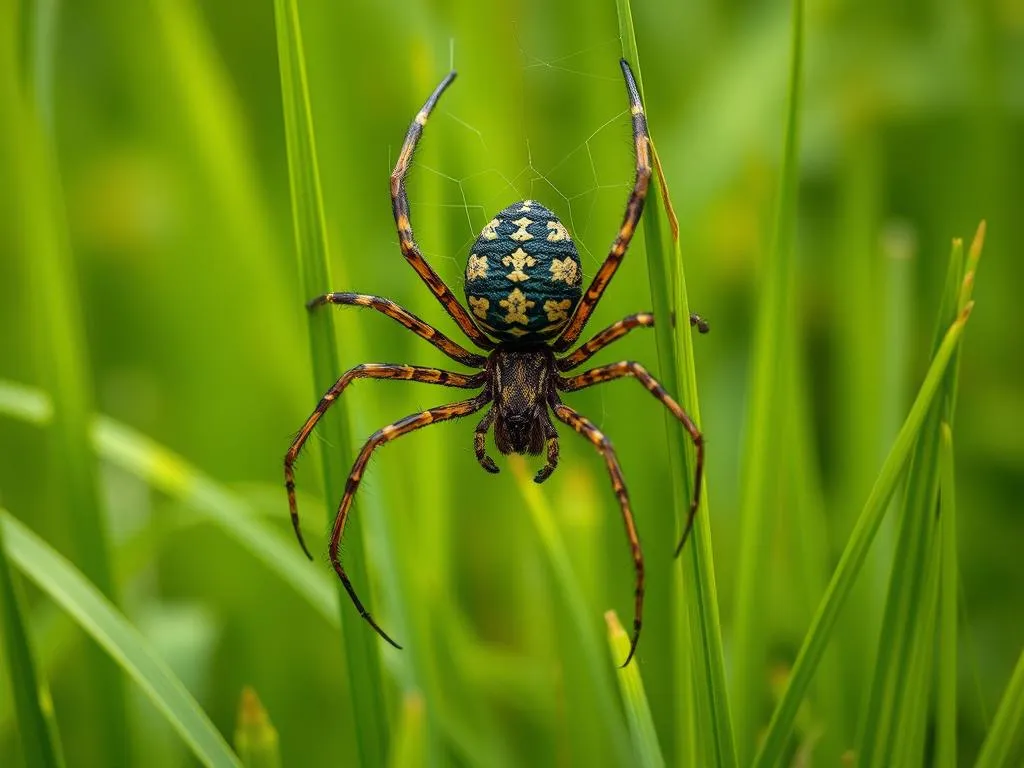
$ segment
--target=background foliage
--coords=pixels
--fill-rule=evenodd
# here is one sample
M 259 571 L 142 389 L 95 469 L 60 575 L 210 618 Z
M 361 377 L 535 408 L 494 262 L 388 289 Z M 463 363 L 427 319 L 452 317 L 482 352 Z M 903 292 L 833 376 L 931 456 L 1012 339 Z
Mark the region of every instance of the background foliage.
M 290 438 L 315 403 L 303 302 L 296 265 L 273 2 L 1 0 L 0 379 L 49 391 L 56 406 L 46 429 L 46 402 L 13 396 L 33 417 L 0 414 L 0 500 L 10 513 L 73 562 L 115 603 L 231 742 L 243 687 L 252 686 L 268 710 L 284 765 L 335 765 L 357 755 L 354 708 L 337 625 L 368 633 L 347 603 L 334 607 L 316 450 L 324 451 L 341 480 L 352 448 L 318 441 L 299 469 L 300 505 L 319 562 L 304 566 L 290 533 L 279 465 Z M 757 310 L 771 236 L 785 125 L 789 4 L 637 2 L 634 18 L 649 117 L 679 218 L 691 308 L 711 319 L 713 333 L 695 340 L 717 581 L 728 667 L 747 671 L 729 690 L 745 704 L 735 732 L 740 762 L 749 762 L 818 600 L 928 365 L 952 238 L 989 224 L 976 308 L 964 337 L 955 432 L 959 594 L 956 755 L 973 762 L 1023 646 L 1024 402 L 1020 362 L 1024 173 L 1024 10 L 1009 0 L 884 3 L 829 1 L 808 5 L 797 210 L 787 375 L 807 433 L 772 443 L 781 468 L 795 472 L 768 513 L 757 551 L 758 648 L 729 643 L 736 613 L 746 611 L 741 561 L 744 440 Z M 674 513 L 663 413 L 637 385 L 622 382 L 572 398 L 616 442 L 644 539 L 651 593 L 637 663 L 651 711 L 623 714 L 605 644 L 596 676 L 586 636 L 602 638 L 606 608 L 630 616 L 632 579 L 626 543 L 602 462 L 586 442 L 564 434 L 561 466 L 537 497 L 521 494 L 514 462 L 494 478 L 476 466 L 469 423 L 432 427 L 381 451 L 360 491 L 349 535 L 366 536 L 367 602 L 407 651 L 382 648 L 378 707 L 388 714 L 392 761 L 593 764 L 630 754 L 629 731 L 656 732 L 667 763 L 686 763 L 702 717 L 681 725 L 669 579 L 673 542 L 654 535 Z M 538 198 L 564 217 L 592 276 L 612 239 L 632 177 L 631 144 L 618 62 L 622 46 L 613 2 L 303 2 L 299 5 L 332 277 L 322 288 L 385 294 L 452 334 L 455 328 L 399 256 L 386 181 L 410 118 L 450 65 L 461 73 L 431 121 L 411 176 L 412 217 L 423 252 L 459 294 L 466 249 L 492 214 L 515 199 Z M 192 759 L 184 742 L 75 622 L 26 581 L 16 586 L 68 764 L 180 765 Z M 861 737 L 897 531 L 888 519 L 841 620 L 833 657 L 799 715 L 793 749 L 831 765 Z M 369 361 L 448 365 L 434 349 L 376 314 L 337 310 L 340 365 Z M 353 440 L 402 415 L 458 397 L 423 385 L 365 381 L 345 394 Z M 646 260 L 638 241 L 596 314 L 592 329 L 651 306 Z M 0 689 L 0 763 L 25 758 L 7 665 Z M 636 358 L 657 372 L 655 336 L 638 331 L 600 359 Z M 88 429 L 95 410 L 136 431 L 107 433 L 94 464 Z M 568 594 L 542 520 L 553 519 L 571 571 Z

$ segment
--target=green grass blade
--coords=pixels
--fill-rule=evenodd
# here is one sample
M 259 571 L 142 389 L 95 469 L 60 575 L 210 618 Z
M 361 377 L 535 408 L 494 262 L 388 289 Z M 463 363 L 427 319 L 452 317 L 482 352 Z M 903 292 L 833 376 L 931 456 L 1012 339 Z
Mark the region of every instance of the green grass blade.
M 389 765 L 393 768 L 416 768 L 428 764 L 426 740 L 427 736 L 425 710 L 423 698 L 418 693 L 409 693 L 404 696 L 401 712 L 401 718 L 396 729 L 396 738 L 389 756 Z
M 933 360 L 907 417 L 891 448 L 832 577 L 792 668 L 789 681 L 772 718 L 754 764 L 758 768 L 770 768 L 781 761 L 800 706 L 831 638 L 837 618 L 861 570 L 872 542 L 884 518 L 888 503 L 910 458 L 911 451 L 941 384 L 950 361 L 957 348 L 969 314 L 969 306 L 949 328 Z
M 46 680 L 39 676 L 25 620 L 24 603 L 8 560 L 3 528 L 0 524 L 0 618 L 2 627 L 8 680 L 14 696 L 18 728 L 18 735 L 26 768 L 50 768 L 64 765 L 59 738 L 52 717 L 52 702 Z M 0 508 L 0 515 L 7 515 L 5 511 Z
M 586 604 L 552 511 L 539 485 L 535 483 L 523 460 L 517 456 L 509 456 L 509 464 L 545 551 L 567 612 L 570 626 L 576 630 L 580 655 L 589 671 L 589 677 L 598 698 L 597 707 L 603 717 L 600 725 L 592 723 L 592 728 L 598 727 L 609 736 L 615 752 L 613 763 L 628 766 L 634 759 L 615 699 L 606 655 L 602 651 L 593 607 Z
M 787 368 L 798 364 L 792 308 L 796 216 L 802 105 L 804 6 L 802 0 L 794 0 L 791 7 L 791 41 L 786 123 L 772 242 L 765 263 L 756 324 L 751 383 L 748 398 L 747 429 L 743 457 L 743 487 L 740 516 L 740 547 L 733 633 L 732 701 L 738 755 L 741 764 L 748 762 L 760 724 L 758 707 L 766 669 L 766 588 L 769 582 L 764 575 L 772 570 L 766 558 L 771 549 L 765 545 L 771 517 L 785 512 L 789 504 L 780 504 L 780 479 L 791 472 L 779 463 L 793 460 L 791 452 L 779 452 L 779 439 L 785 439 L 787 411 L 778 405 L 786 400 Z
M 976 763 L 976 768 L 1009 768 L 1009 766 L 1019 766 L 1024 758 L 1024 745 L 1021 740 L 1024 733 L 1024 652 L 1022 652 L 997 710 L 991 727 L 986 737 Z
M 220 528 L 289 586 L 333 626 L 340 626 L 335 591 L 330 576 L 311 567 L 298 548 L 269 529 L 244 499 L 197 469 L 172 451 L 125 425 L 100 415 L 94 421 L 91 434 L 94 448 L 101 457 L 142 479 L 155 488 L 201 513 Z M 0 380 L 0 413 L 38 425 L 48 424 L 52 417 L 52 407 L 48 398 L 37 390 Z
M 935 745 L 935 768 L 954 768 L 957 764 L 957 631 L 958 607 L 957 596 L 959 579 L 958 572 L 956 500 L 954 473 L 953 439 L 949 423 L 943 422 L 941 433 L 940 466 L 941 470 L 940 493 L 940 519 L 939 523 L 942 553 L 941 578 L 939 602 L 939 619 Z
M 278 734 L 271 722 L 268 714 L 254 689 L 247 687 L 242 690 L 235 736 L 235 749 L 241 761 L 246 768 L 280 768 L 281 763 Z
M 942 422 L 953 423 L 959 355 L 957 350 L 945 375 L 940 395 L 932 405 L 912 454 L 894 559 L 878 645 L 874 675 L 859 740 L 859 753 L 868 764 L 882 764 L 896 755 L 907 756 L 912 753 L 911 741 L 923 749 L 925 712 L 921 708 L 921 700 L 928 698 L 932 676 L 915 678 L 921 658 L 932 653 L 935 638 L 926 628 L 933 621 L 937 598 L 929 593 L 931 564 L 939 553 L 932 550 L 941 546 L 935 515 L 940 479 L 940 431 Z M 984 232 L 982 224 L 965 262 L 962 241 L 956 239 L 951 250 L 945 288 L 937 320 L 935 346 L 939 345 L 941 328 L 969 303 Z
M 632 664 L 618 671 L 618 682 L 625 709 L 631 737 L 638 760 L 635 764 L 641 766 L 664 766 L 665 762 L 661 751 L 639 669 L 637 664 Z M 629 654 L 631 640 L 623 628 L 615 611 L 608 611 L 605 615 L 608 631 L 608 640 L 613 661 L 623 658 Z
M 295 238 L 301 287 L 306 300 L 332 289 L 329 278 L 327 255 L 328 246 L 298 9 L 296 0 L 275 0 L 274 5 Z M 338 586 L 345 653 L 360 761 L 363 765 L 378 766 L 383 764 L 389 739 L 387 714 L 383 697 L 379 650 L 381 641 L 358 616 Z M 329 310 L 311 314 L 309 329 L 316 402 L 340 374 L 332 314 Z M 335 467 L 350 466 L 353 458 L 348 423 L 335 414 L 333 419 L 326 419 L 320 429 L 328 444 L 335 446 L 335 456 L 321 458 L 331 521 L 333 517 L 333 505 L 343 496 L 344 484 Z M 366 567 L 365 544 L 357 529 L 346 540 L 347 569 L 356 589 L 362 588 L 366 601 L 370 584 Z M 345 405 L 334 409 L 344 414 Z
M 0 513 L 9 557 L 13 563 L 77 621 L 80 625 L 140 687 L 205 766 L 241 766 L 228 745 L 184 686 L 155 654 L 122 614 L 72 565 L 26 527 L 8 514 Z
M 88 440 L 88 424 L 92 409 L 93 394 L 84 318 L 79 300 L 78 267 L 67 227 L 64 195 L 52 126 L 45 124 L 40 114 L 53 115 L 48 69 L 55 56 L 54 24 L 45 3 L 25 6 L 34 28 L 33 73 L 20 78 L 14 61 L 0 60 L 0 146 L 17 148 L 0 161 L 5 170 L 5 186 L 17 191 L 11 198 L 18 223 L 16 251 L 32 255 L 24 259 L 32 304 L 47 309 L 24 328 L 35 347 L 38 377 L 55 396 L 54 427 L 47 436 L 52 459 L 50 494 L 38 507 L 25 511 L 45 527 L 69 532 L 58 544 L 72 555 L 87 577 L 116 603 L 116 589 L 109 563 L 107 522 L 101 505 L 94 458 Z M 124 763 L 128 724 L 122 681 L 113 665 L 96 648 L 89 648 L 78 675 L 82 685 L 108 692 L 96 702 L 97 720 L 95 751 L 81 758 L 112 764 Z M 16 52 L 18 25 L 1 23 L 0 50 Z
M 732 720 L 727 693 L 724 657 L 710 533 L 707 489 L 706 484 L 689 546 L 674 569 L 670 595 L 673 659 L 673 703 L 685 711 L 673 713 L 673 723 L 686 722 L 688 727 L 672 729 L 677 741 L 672 745 L 678 759 L 684 754 L 696 754 L 699 760 L 722 766 L 736 765 Z M 656 152 L 651 150 L 658 172 L 652 182 L 644 217 L 644 229 L 652 302 L 657 323 L 655 328 L 659 362 L 659 376 L 667 391 L 676 395 L 699 427 L 700 421 L 694 363 L 688 322 L 689 312 L 679 236 Z M 656 541 L 679 540 L 687 517 L 696 457 L 689 436 L 678 422 L 666 414 L 675 516 L 656 532 Z M 630 62 L 643 95 L 642 77 L 629 0 L 616 0 L 623 56 Z M 693 733 L 693 713 L 705 713 L 712 737 L 694 745 L 681 740 Z M 664 214 L 671 219 L 671 247 L 666 246 Z M 684 600 L 690 613 L 688 622 L 682 613 Z M 645 103 L 650 127 L 650 105 Z M 664 201 L 665 211 L 657 204 Z M 664 321 L 676 317 L 675 323 Z

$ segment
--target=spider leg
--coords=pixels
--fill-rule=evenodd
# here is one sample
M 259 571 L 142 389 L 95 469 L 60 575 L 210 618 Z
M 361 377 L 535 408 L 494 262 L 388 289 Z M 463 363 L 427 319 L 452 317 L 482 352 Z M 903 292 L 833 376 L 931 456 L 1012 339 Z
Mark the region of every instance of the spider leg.
M 391 300 L 373 295 L 352 293 L 329 293 L 317 297 L 308 302 L 306 306 L 311 310 L 324 304 L 347 305 L 371 308 L 393 319 L 406 328 L 426 340 L 455 361 L 474 368 L 483 368 L 486 362 L 486 357 L 470 352 L 418 317 Z
M 644 564 L 642 552 L 623 476 L 615 453 L 610 441 L 591 421 L 563 403 L 557 402 L 551 406 L 557 418 L 588 439 L 604 457 L 614 490 L 620 504 L 622 515 L 630 545 L 636 573 L 634 618 L 632 639 L 629 653 L 622 667 L 627 666 L 635 654 L 641 629 L 644 592 Z
M 630 244 L 645 203 L 652 171 L 647 123 L 639 91 L 628 63 L 624 59 L 620 61 L 630 102 L 636 159 L 636 172 L 634 186 L 627 203 L 623 220 L 609 253 L 561 334 L 552 344 L 556 352 L 564 352 L 577 340 L 590 316 L 614 275 Z
M 696 455 L 696 462 L 693 493 L 685 526 L 680 540 L 675 551 L 675 556 L 679 555 L 691 531 L 700 501 L 704 461 L 704 446 L 702 434 L 682 407 L 674 400 L 654 377 L 649 374 L 644 367 L 634 361 L 624 361 L 589 370 L 570 378 L 556 380 L 557 387 L 564 391 L 573 391 L 620 378 L 631 376 L 635 378 L 681 422 L 688 433 L 695 447 Z
M 416 381 L 460 388 L 477 388 L 485 383 L 485 373 L 468 375 L 425 367 L 393 364 L 362 364 L 347 371 L 324 395 L 294 439 L 286 454 L 284 461 L 285 483 L 293 528 L 300 544 L 309 559 L 313 559 L 301 533 L 295 493 L 294 464 L 308 437 L 320 419 L 352 381 L 359 378 L 394 379 Z
M 561 371 L 568 371 L 582 364 L 599 351 L 637 327 L 654 327 L 654 315 L 649 313 L 637 313 L 626 317 L 601 331 L 571 354 L 557 361 L 557 368 Z M 690 313 L 690 327 L 697 327 L 699 332 L 703 334 L 710 330 L 706 321 L 700 315 Z
M 554 471 L 558 465 L 559 453 L 559 445 L 557 432 L 552 424 L 548 421 L 545 428 L 546 448 L 547 448 L 546 463 L 537 473 L 534 478 L 534 482 L 539 484 L 544 482 Z
M 475 412 L 491 401 L 490 392 L 486 390 L 474 398 L 429 409 L 403 418 L 374 432 L 362 448 L 347 479 L 345 492 L 339 504 L 332 531 L 329 550 L 331 562 L 345 589 L 359 613 L 383 639 L 396 648 L 402 648 L 384 632 L 361 603 L 340 561 L 339 547 L 354 496 L 357 490 L 364 471 L 374 451 L 381 445 L 429 424 L 449 420 Z
M 494 462 L 486 453 L 485 446 L 487 433 L 491 427 L 497 415 L 497 410 L 492 407 L 481 420 L 477 426 L 474 435 L 474 447 L 476 458 L 481 465 L 487 472 L 496 474 L 500 471 Z
M 467 311 L 458 301 L 450 289 L 424 258 L 415 242 L 411 224 L 408 199 L 405 187 L 405 178 L 415 149 L 430 114 L 442 94 L 455 78 L 455 72 L 451 72 L 441 81 L 410 125 L 390 182 L 393 212 L 398 232 L 402 254 L 465 334 L 478 346 L 484 349 L 493 349 L 495 345 L 475 324 Z
M 654 327 L 654 315 L 649 313 L 637 313 L 626 317 L 601 331 L 588 341 L 575 350 L 572 354 L 558 360 L 556 366 L 561 371 L 569 371 L 584 363 L 600 350 L 624 336 L 632 330 L 639 327 Z

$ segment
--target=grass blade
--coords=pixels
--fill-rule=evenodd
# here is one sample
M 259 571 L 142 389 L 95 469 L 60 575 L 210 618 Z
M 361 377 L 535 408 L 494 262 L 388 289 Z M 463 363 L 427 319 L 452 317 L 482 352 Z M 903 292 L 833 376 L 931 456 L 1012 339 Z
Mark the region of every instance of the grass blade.
M 958 572 L 956 503 L 952 433 L 948 423 L 944 422 L 941 429 L 940 468 L 941 472 L 940 495 L 941 579 L 939 601 L 939 624 L 938 647 L 935 764 L 938 768 L 954 768 L 957 764 L 957 629 L 958 607 L 957 596 L 959 579 Z
M 248 768 L 277 768 L 281 765 L 278 733 L 269 720 L 269 715 L 253 689 L 246 686 L 242 692 L 239 708 L 237 728 L 235 734 L 235 748 L 242 763 Z
M 875 670 L 859 740 L 859 753 L 870 765 L 886 762 L 894 755 L 907 755 L 912 748 L 911 740 L 923 749 L 925 712 L 920 705 L 930 688 L 931 676 L 913 680 L 922 657 L 933 653 L 934 637 L 927 629 L 934 617 L 936 602 L 928 593 L 931 561 L 939 555 L 930 548 L 942 546 L 937 534 L 935 511 L 939 493 L 941 426 L 943 422 L 952 423 L 955 401 L 959 354 L 955 352 L 939 396 L 931 407 L 912 454 L 890 582 L 878 645 Z M 940 343 L 940 328 L 968 306 L 984 233 L 982 224 L 965 262 L 962 241 L 955 240 L 951 251 L 945 289 L 938 314 L 935 347 Z M 909 720 L 915 711 L 918 718 Z
M 331 578 L 326 574 L 312 569 L 299 549 L 270 530 L 259 520 L 259 516 L 243 498 L 217 482 L 168 449 L 125 425 L 103 416 L 97 416 L 93 422 L 91 437 L 95 451 L 103 458 L 144 480 L 153 487 L 203 514 L 287 584 L 333 626 L 340 626 L 336 599 Z M 49 399 L 37 390 L 0 380 L 0 413 L 38 425 L 48 424 L 52 418 L 52 408 Z
M 7 513 L 0 513 L 8 555 L 13 563 L 76 620 L 79 624 L 142 689 L 203 764 L 209 766 L 241 766 L 228 745 L 184 686 L 155 654 L 122 614 L 72 565 L 26 527 Z
M 774 516 L 790 507 L 786 502 L 780 505 L 780 479 L 791 473 L 779 463 L 793 461 L 792 452 L 779 452 L 779 440 L 785 440 L 787 410 L 777 406 L 786 400 L 787 370 L 798 363 L 792 308 L 796 216 L 802 103 L 804 8 L 803 0 L 794 0 L 791 7 L 791 39 L 787 115 L 772 242 L 765 264 L 756 323 L 751 385 L 748 397 L 747 429 L 743 457 L 743 487 L 740 516 L 740 545 L 734 626 L 733 711 L 739 762 L 748 762 L 759 726 L 757 708 L 767 660 L 764 642 L 766 621 L 766 573 L 771 570 L 765 558 L 770 550 L 765 545 L 770 515 Z
M 298 9 L 296 0 L 275 0 L 274 4 L 296 248 L 301 287 L 307 300 L 331 289 L 327 258 L 328 246 Z M 360 619 L 338 586 L 345 653 L 360 761 L 363 765 L 378 766 L 384 763 L 388 734 L 388 721 L 382 692 L 379 650 L 380 640 Z M 316 400 L 340 375 L 332 315 L 328 310 L 311 314 L 309 328 Z M 334 469 L 335 462 L 350 467 L 353 458 L 347 419 L 343 421 L 336 415 L 321 426 L 321 433 L 340 455 L 329 460 L 322 455 L 324 481 L 329 507 L 343 496 L 344 486 Z M 347 540 L 347 568 L 354 584 L 365 591 L 369 587 L 364 542 L 361 536 L 350 534 Z
M 580 653 L 589 669 L 589 677 L 595 689 L 598 707 L 604 719 L 599 727 L 608 734 L 615 752 L 614 764 L 629 765 L 634 760 L 614 696 L 606 657 L 601 651 L 596 622 L 591 617 L 592 608 L 587 606 L 550 506 L 520 456 L 509 456 L 509 464 L 546 553 L 570 620 L 568 624 L 577 630 Z
M 705 487 L 689 545 L 673 572 L 671 601 L 674 693 L 672 700 L 688 711 L 673 713 L 673 723 L 688 722 L 690 727 L 674 729 L 681 737 L 694 733 L 693 713 L 705 713 L 712 734 L 709 745 L 679 741 L 673 744 L 677 759 L 684 754 L 696 754 L 699 761 L 724 766 L 736 765 L 732 720 L 727 693 L 724 658 L 709 525 L 708 494 Z M 655 328 L 661 380 L 668 392 L 676 394 L 696 424 L 700 424 L 695 372 L 688 322 L 689 314 L 678 229 L 656 152 L 652 151 L 658 173 L 652 184 L 649 200 L 657 199 L 659 187 L 671 225 L 671 248 L 665 246 L 662 212 L 655 203 L 645 206 L 644 227 L 652 301 L 657 323 Z M 686 520 L 696 459 L 689 437 L 678 422 L 667 415 L 675 517 L 658 536 L 658 540 L 679 540 Z M 616 0 L 623 56 L 630 62 L 643 95 L 642 77 L 629 0 Z M 690 610 L 689 622 L 682 613 L 684 599 Z M 684 649 L 693 649 L 691 657 Z
M 832 577 L 792 668 L 789 681 L 771 720 L 763 742 L 753 764 L 758 768 L 770 768 L 782 760 L 786 742 L 793 727 L 798 711 L 828 644 L 838 616 L 861 570 L 872 542 L 884 518 L 888 502 L 895 490 L 899 479 L 910 458 L 910 454 L 959 342 L 970 311 L 969 304 L 948 330 L 933 360 L 907 417 L 891 448 Z
M 26 511 L 49 528 L 68 532 L 58 544 L 70 553 L 88 578 L 114 602 L 118 602 L 109 560 L 107 523 L 100 500 L 93 456 L 87 436 L 93 396 L 84 318 L 79 301 L 78 270 L 67 227 L 65 202 L 52 127 L 40 115 L 53 115 L 50 69 L 55 56 L 54 21 L 46 2 L 25 7 L 34 28 L 32 74 L 24 73 L 20 79 L 16 62 L 0 61 L 0 145 L 17 148 L 0 161 L 5 169 L 5 186 L 18 191 L 11 198 L 19 225 L 15 250 L 32 255 L 26 259 L 29 291 L 34 305 L 47 308 L 26 328 L 38 352 L 36 358 L 40 380 L 55 395 L 54 428 L 47 436 L 56 482 L 50 483 L 51 495 L 41 506 Z M 115 667 L 95 648 L 89 648 L 78 672 L 81 687 L 103 690 L 108 694 L 97 701 L 97 740 L 93 753 L 80 758 L 106 764 L 124 764 L 128 723 L 122 682 Z M 0 22 L 1 49 L 12 54 L 20 48 L 17 42 L 18 24 Z
M 59 739 L 52 717 L 52 703 L 47 682 L 39 676 L 26 624 L 22 598 L 7 556 L 3 525 L 0 525 L 0 611 L 8 678 L 14 697 L 18 728 L 18 735 L 26 768 L 49 768 L 64 765 Z M 0 515 L 8 514 L 0 508 Z
M 1024 753 L 1021 742 L 1024 731 L 1024 652 L 1022 652 L 997 710 L 990 730 L 985 739 L 976 764 L 976 768 L 1002 768 L 1006 766 L 1019 765 Z
M 665 766 L 639 669 L 637 664 L 632 664 L 618 671 L 618 682 L 624 705 L 635 752 L 638 757 L 637 766 Z M 604 615 L 608 628 L 608 640 L 613 661 L 628 656 L 631 640 L 623 628 L 615 611 L 609 611 Z

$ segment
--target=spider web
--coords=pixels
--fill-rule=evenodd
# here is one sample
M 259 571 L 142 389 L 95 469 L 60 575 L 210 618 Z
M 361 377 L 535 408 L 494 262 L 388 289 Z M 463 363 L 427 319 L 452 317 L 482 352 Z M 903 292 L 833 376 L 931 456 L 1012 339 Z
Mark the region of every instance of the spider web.
M 486 124 L 487 101 L 458 99 L 458 82 L 442 99 L 430 120 L 424 143 L 439 134 L 448 134 L 449 147 L 456 141 L 464 173 L 431 163 L 420 149 L 414 157 L 408 178 L 418 243 L 424 254 L 447 279 L 457 294 L 470 247 L 497 211 L 520 199 L 536 200 L 554 211 L 568 228 L 580 253 L 586 275 L 592 276 L 605 258 L 620 224 L 623 208 L 633 184 L 635 162 L 626 102 L 617 65 L 600 73 L 589 68 L 586 58 L 617 62 L 620 43 L 616 36 L 603 43 L 552 58 L 541 58 L 529 52 L 520 41 L 522 84 L 514 99 L 515 123 L 495 128 Z M 457 247 L 440 253 L 430 245 L 438 241 L 430 231 L 431 213 L 441 213 L 449 228 L 448 241 Z M 550 103 L 557 93 L 586 91 L 592 91 L 578 99 L 587 114 L 582 120 L 569 113 L 572 108 Z M 416 187 L 434 184 L 435 196 L 417 195 Z M 553 128 L 569 116 L 572 128 L 567 132 Z M 454 157 L 450 150 L 441 155 L 446 166 Z M 392 164 L 398 147 L 391 147 Z

